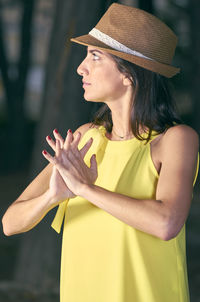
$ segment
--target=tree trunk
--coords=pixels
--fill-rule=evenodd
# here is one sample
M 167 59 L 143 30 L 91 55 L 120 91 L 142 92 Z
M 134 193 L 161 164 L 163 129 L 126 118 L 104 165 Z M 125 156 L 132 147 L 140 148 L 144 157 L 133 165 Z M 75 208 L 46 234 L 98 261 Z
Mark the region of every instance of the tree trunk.
M 139 8 L 144 10 L 148 12 L 153 14 L 154 12 L 154 5 L 153 0 L 147 0 L 149 1 L 145 0 L 139 0 L 138 3 L 139 7 L 138 5 Z
M 191 91 L 193 103 L 194 104 L 193 109 L 193 116 L 192 125 L 198 132 L 200 135 L 200 124 L 199 120 L 200 112 L 200 103 L 199 99 L 200 93 L 200 87 L 199 83 L 200 75 L 200 55 L 199 57 L 200 51 L 200 20 L 199 16 L 200 10 L 200 1 L 198 0 L 191 0 L 189 2 L 190 24 L 191 49 L 191 56 L 190 61 L 191 59 L 191 70 L 190 74 L 195 76 L 191 76 Z
M 19 60 L 16 65 L 16 76 L 10 76 L 9 71 L 12 67 L 7 57 L 5 49 L 6 49 L 3 37 L 4 35 L 2 27 L 1 16 L 0 17 L 0 66 L 4 88 L 5 97 L 6 99 L 7 127 L 5 131 L 5 140 L 4 147 L 0 151 L 1 152 L 0 157 L 6 159 L 0 162 L 1 170 L 14 170 L 18 168 L 22 168 L 23 163 L 25 162 L 27 150 L 27 122 L 24 111 L 24 100 L 26 85 L 26 80 L 30 63 L 30 55 L 32 32 L 32 23 L 35 1 L 36 0 L 28 0 L 30 1 L 22 0 L 22 19 L 20 27 L 21 31 L 20 55 Z M 13 157 L 13 150 L 15 154 Z
M 107 1 L 103 0 L 94 1 L 88 0 L 76 0 L 72 1 L 68 0 L 60 0 L 56 2 L 56 9 L 55 20 L 53 28 L 48 61 L 46 69 L 46 80 L 43 98 L 43 105 L 40 122 L 37 131 L 35 147 L 33 155 L 31 174 L 31 178 L 37 174 L 47 162 L 42 157 L 41 152 L 44 147 L 46 148 L 45 137 L 50 134 L 55 127 L 59 129 L 64 136 L 69 128 L 74 129 L 79 125 L 88 122 L 93 105 L 83 102 L 83 92 L 80 78 L 76 73 L 76 69 L 86 53 L 86 48 L 79 45 L 74 45 L 68 40 L 72 37 L 87 33 L 91 28 L 95 26 L 100 16 L 104 13 Z M 59 281 L 58 272 L 59 267 L 60 237 L 56 235 L 54 231 L 49 230 L 53 214 L 49 213 L 36 228 L 24 236 L 21 242 L 15 275 L 15 280 L 24 284 L 29 284 L 41 290 L 47 289 L 49 290 L 58 285 Z

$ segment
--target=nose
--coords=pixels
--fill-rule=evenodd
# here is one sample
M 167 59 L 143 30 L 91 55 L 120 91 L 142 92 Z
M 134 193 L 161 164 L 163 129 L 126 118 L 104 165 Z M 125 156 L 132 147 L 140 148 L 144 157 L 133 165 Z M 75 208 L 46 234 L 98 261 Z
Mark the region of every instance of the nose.
M 85 58 L 78 67 L 77 69 L 77 73 L 81 76 L 86 75 L 84 74 L 88 75 L 89 72 L 88 69 L 86 61 L 86 58 Z

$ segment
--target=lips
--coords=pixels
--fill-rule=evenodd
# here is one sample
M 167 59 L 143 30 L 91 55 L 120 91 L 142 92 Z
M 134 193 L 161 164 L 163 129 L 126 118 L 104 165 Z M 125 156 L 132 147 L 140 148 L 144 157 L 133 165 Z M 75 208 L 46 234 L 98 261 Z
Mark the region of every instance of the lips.
M 92 84 L 83 80 L 82 81 L 83 85 L 90 85 Z
M 91 85 L 91 84 L 85 81 L 82 81 L 83 85 L 83 88 L 85 88 Z

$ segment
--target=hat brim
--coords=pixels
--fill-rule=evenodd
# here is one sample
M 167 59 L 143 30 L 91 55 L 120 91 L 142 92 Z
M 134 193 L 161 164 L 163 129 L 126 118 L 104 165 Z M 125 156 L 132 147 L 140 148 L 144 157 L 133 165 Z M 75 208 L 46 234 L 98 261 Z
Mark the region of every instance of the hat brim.
M 171 65 L 161 63 L 153 60 L 147 59 L 130 54 L 115 50 L 104 43 L 98 40 L 92 36 L 90 35 L 82 35 L 82 36 L 71 38 L 70 41 L 83 45 L 88 46 L 94 46 L 116 56 L 133 63 L 139 66 L 149 70 L 160 74 L 166 77 L 170 78 L 180 72 L 180 68 L 175 67 Z

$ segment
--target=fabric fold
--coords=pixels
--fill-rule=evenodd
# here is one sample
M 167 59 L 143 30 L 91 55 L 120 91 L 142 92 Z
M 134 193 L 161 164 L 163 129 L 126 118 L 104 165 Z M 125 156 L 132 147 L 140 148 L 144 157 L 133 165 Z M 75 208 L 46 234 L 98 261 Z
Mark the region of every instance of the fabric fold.
M 69 199 L 68 199 L 59 204 L 59 206 L 57 210 L 56 214 L 52 223 L 51 226 L 57 233 L 60 233 L 61 228 L 64 218 L 66 209 Z

